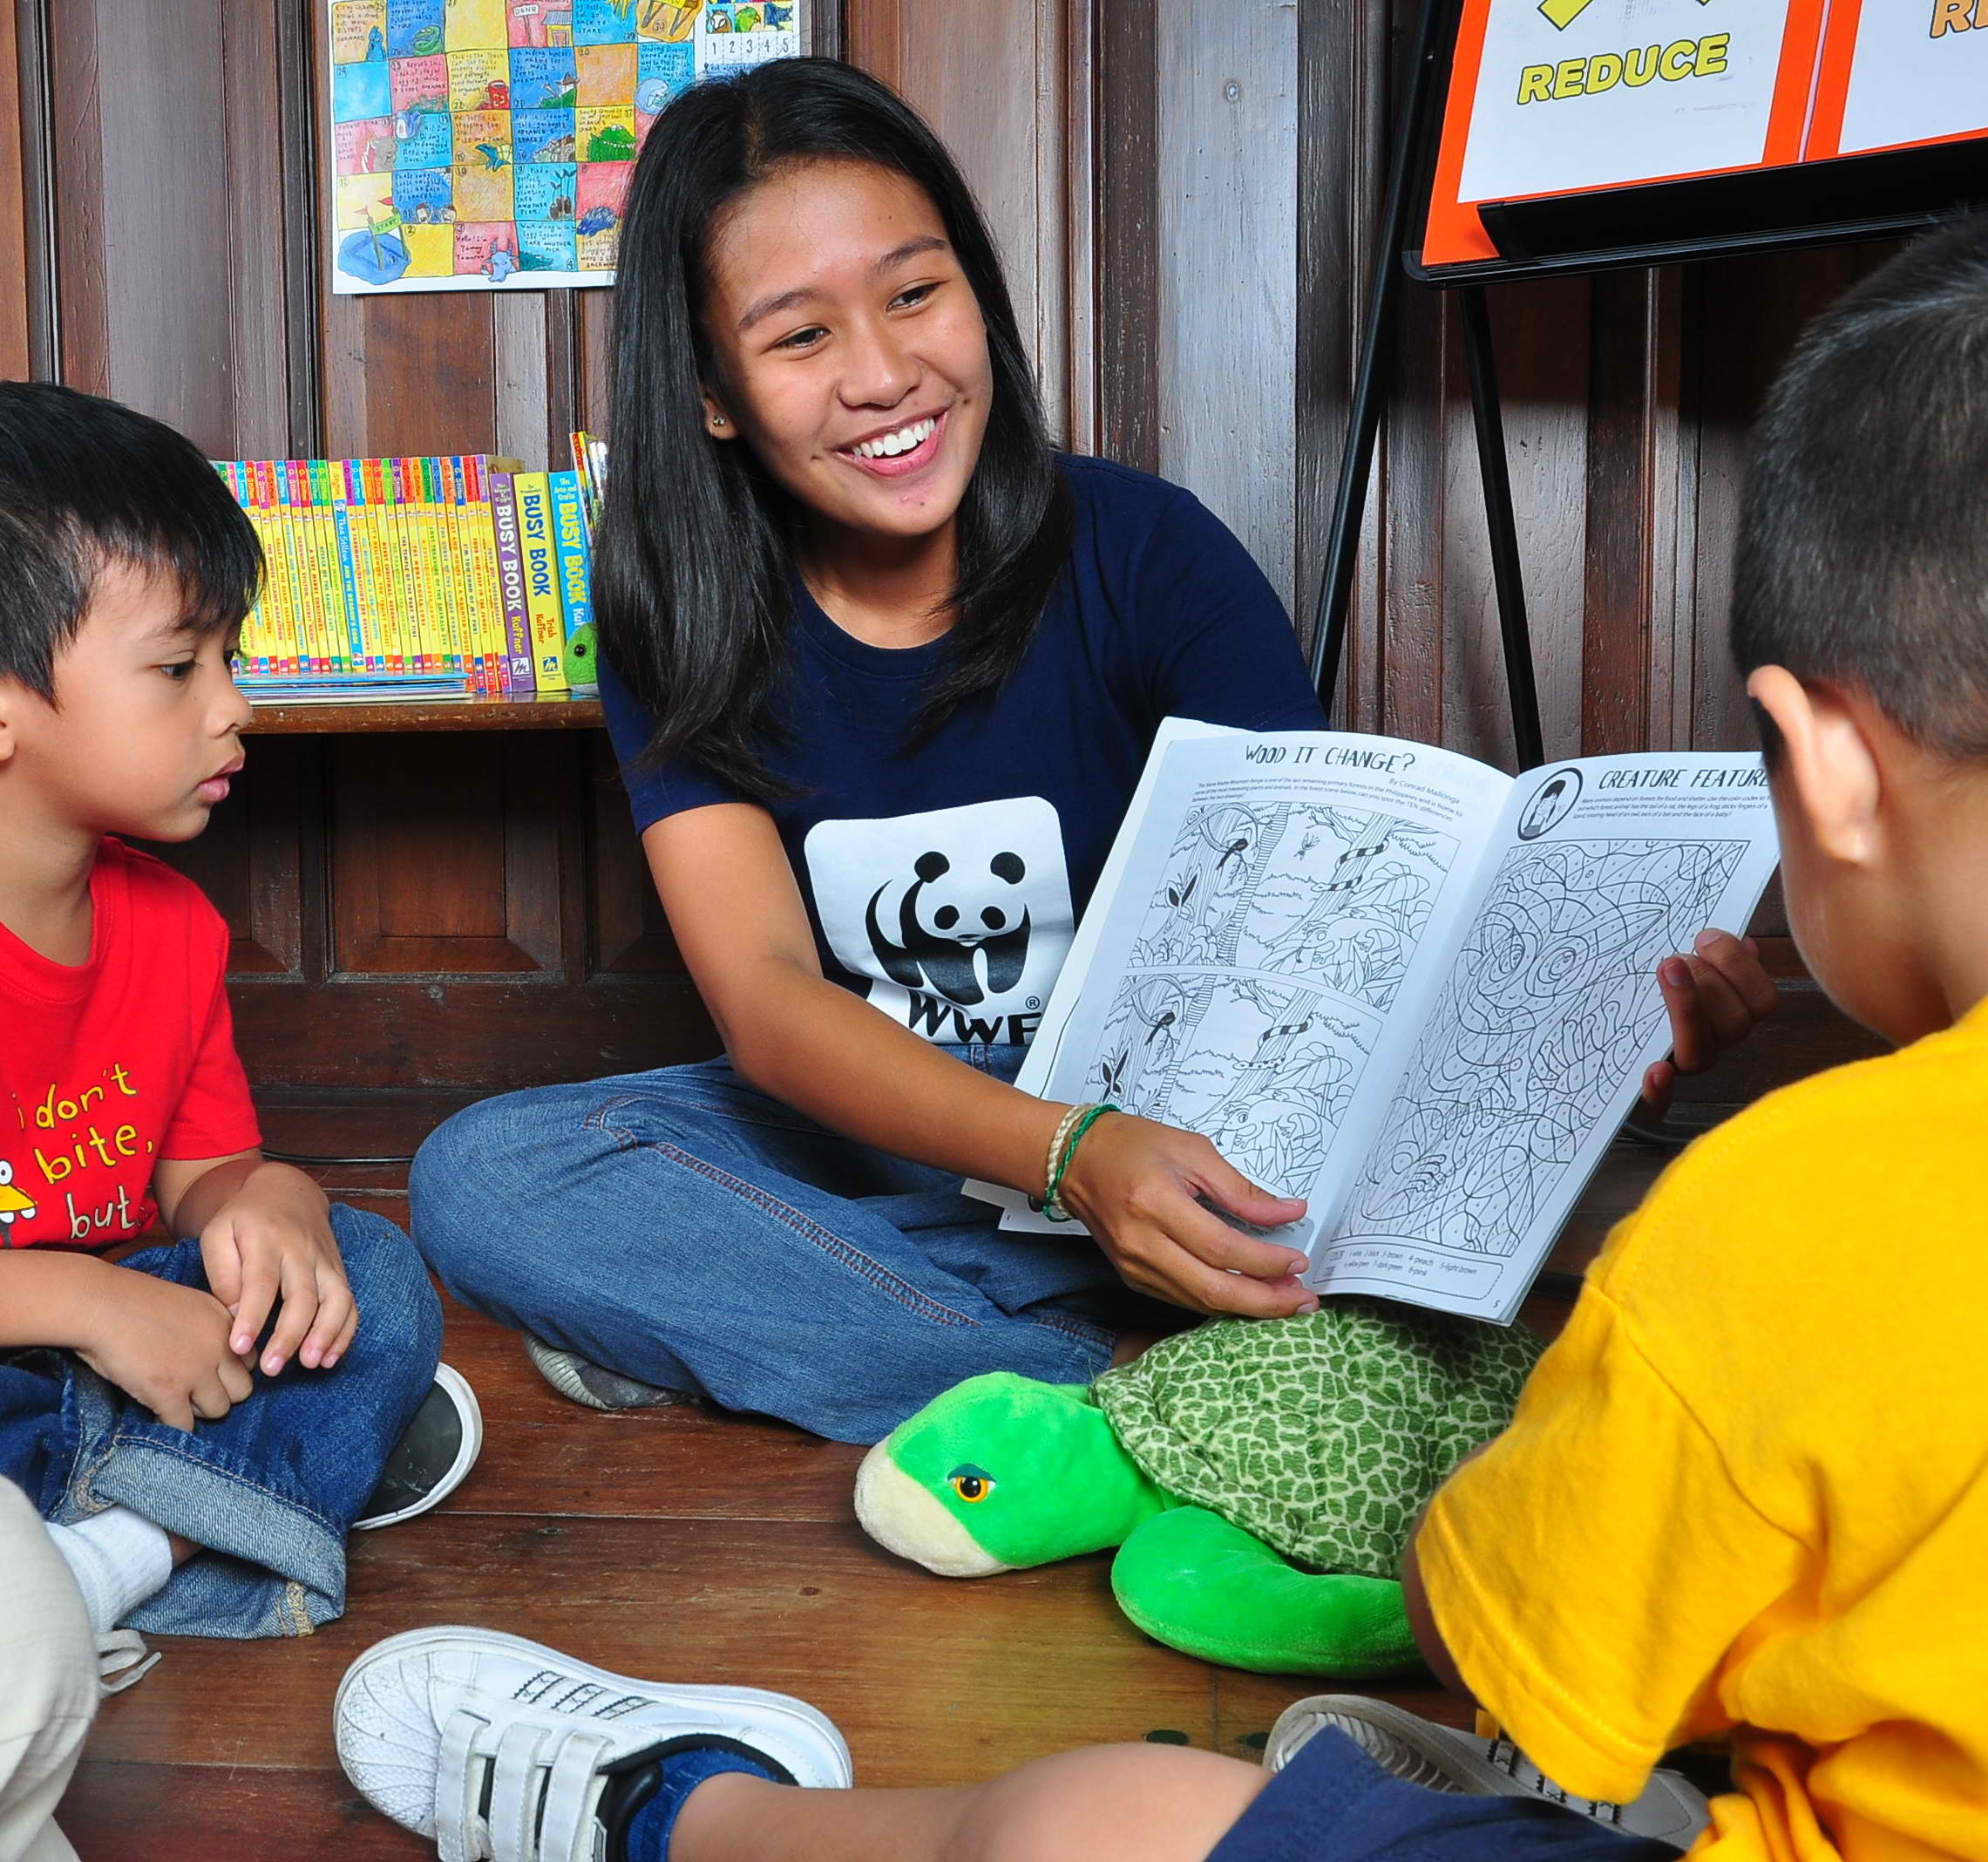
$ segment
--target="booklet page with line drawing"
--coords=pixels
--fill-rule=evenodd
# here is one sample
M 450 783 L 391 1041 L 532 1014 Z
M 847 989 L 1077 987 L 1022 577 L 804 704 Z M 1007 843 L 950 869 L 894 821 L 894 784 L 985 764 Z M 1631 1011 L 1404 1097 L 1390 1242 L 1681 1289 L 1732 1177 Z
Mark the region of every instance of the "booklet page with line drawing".
M 1310 1206 L 1279 1238 L 1308 1253 L 1316 1291 L 1369 1293 L 1508 1323 L 1669 1035 L 1655 967 L 1712 923 L 1744 927 L 1777 861 L 1771 805 L 1757 754 L 1675 752 L 1581 759 L 1510 777 L 1453 752 L 1395 739 L 1337 733 L 1254 735 L 1168 720 L 1016 1084 L 1051 1099 L 1099 1101 L 1202 1133 L 1253 1181 Z M 1014 1191 L 969 1182 L 968 1191 L 1004 1206 L 1003 1227 L 1072 1233 Z

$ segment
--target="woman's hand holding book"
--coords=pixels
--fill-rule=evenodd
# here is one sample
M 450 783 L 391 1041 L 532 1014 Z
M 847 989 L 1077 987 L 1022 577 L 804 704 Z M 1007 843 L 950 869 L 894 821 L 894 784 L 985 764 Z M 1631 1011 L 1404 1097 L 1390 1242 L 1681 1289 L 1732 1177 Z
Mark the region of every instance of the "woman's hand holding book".
M 1277 1197 L 1255 1186 L 1224 1160 L 1211 1143 L 1197 1134 L 1120 1111 L 1098 1119 L 1070 1159 L 1060 1184 L 1059 1200 L 1082 1220 L 1128 1286 L 1166 1302 L 1204 1314 L 1278 1316 L 1315 1308 L 1319 1301 L 1296 1278 L 1309 1264 L 1302 1252 L 1243 1233 L 1215 1212 L 1223 1211 L 1255 1228 L 1273 1228 L 1301 1219 L 1307 1206 L 1302 1199 Z

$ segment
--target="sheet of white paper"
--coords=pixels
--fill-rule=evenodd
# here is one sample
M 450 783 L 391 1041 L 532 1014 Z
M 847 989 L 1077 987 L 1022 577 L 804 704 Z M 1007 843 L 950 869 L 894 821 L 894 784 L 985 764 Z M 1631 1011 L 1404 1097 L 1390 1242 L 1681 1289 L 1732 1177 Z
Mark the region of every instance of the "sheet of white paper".
M 1185 742 L 1168 750 L 1141 814 L 1146 830 L 1114 851 L 1116 877 L 1096 928 L 1074 1003 L 1055 1003 L 1031 1055 L 1029 1089 L 1052 1099 L 1098 1100 L 1207 1136 L 1239 1171 L 1277 1193 L 1309 1198 L 1313 1206 L 1279 1237 L 1303 1247 L 1333 1216 L 1387 1093 L 1367 1094 L 1368 1118 L 1354 1117 L 1354 1094 L 1372 1072 L 1386 1081 L 1407 1053 L 1435 962 L 1448 937 L 1510 779 L 1451 752 L 1390 738 L 1291 732 Z M 1003 1226 L 1070 1233 L 1009 1193 Z
M 1670 1046 L 1655 966 L 1710 924 L 1742 930 L 1774 868 L 1778 852 L 1764 773 L 1755 755 L 1647 755 L 1579 762 L 1530 774 L 1514 788 L 1471 902 L 1463 945 L 1442 982 L 1333 1238 L 1317 1248 L 1307 1283 L 1325 1291 L 1374 1293 L 1503 1322 L 1511 1318 L 1582 1188 L 1638 1096 L 1642 1072 Z
M 1024 1091 L 1043 1097 L 1048 1072 L 1069 1019 L 1084 988 L 1103 925 L 1103 913 L 1086 908 L 1077 927 L 1015 1084 Z M 1141 776 L 1092 894 L 1094 901 L 1114 895 L 1145 816 L 1165 751 L 1175 743 L 1243 734 L 1231 728 L 1170 717 L 1161 723 Z M 1028 1199 L 1001 1186 L 970 1178 L 961 1184 L 964 1193 L 1012 1209 L 1026 1209 Z

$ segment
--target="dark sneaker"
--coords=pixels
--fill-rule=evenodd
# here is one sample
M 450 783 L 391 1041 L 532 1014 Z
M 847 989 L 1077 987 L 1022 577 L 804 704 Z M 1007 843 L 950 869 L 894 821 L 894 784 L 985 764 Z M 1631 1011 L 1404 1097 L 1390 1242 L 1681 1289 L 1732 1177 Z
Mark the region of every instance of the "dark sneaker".
M 549 1384 L 567 1399 L 597 1410 L 604 1411 L 696 1403 L 697 1398 L 691 1393 L 668 1387 L 650 1384 L 600 1366 L 577 1353 L 560 1349 L 528 1333 L 524 1335 L 528 1358 Z
M 1440 1792 L 1542 1798 L 1625 1835 L 1653 1838 L 1686 1849 L 1710 1819 L 1704 1796 L 1676 1771 L 1655 1770 L 1644 1791 L 1633 1803 L 1624 1804 L 1576 1797 L 1559 1789 L 1508 1738 L 1488 1739 L 1431 1722 L 1386 1702 L 1356 1696 L 1320 1696 L 1299 1701 L 1281 1715 L 1269 1736 L 1263 1763 L 1272 1770 L 1281 1770 L 1312 1737 L 1330 1727 L 1346 1735 L 1391 1776 Z
M 379 1482 L 354 1525 L 354 1530 L 368 1530 L 393 1525 L 431 1510 L 459 1485 L 476 1463 L 483 1442 L 483 1426 L 479 1405 L 468 1383 L 451 1366 L 438 1366 L 433 1385 L 389 1456 Z

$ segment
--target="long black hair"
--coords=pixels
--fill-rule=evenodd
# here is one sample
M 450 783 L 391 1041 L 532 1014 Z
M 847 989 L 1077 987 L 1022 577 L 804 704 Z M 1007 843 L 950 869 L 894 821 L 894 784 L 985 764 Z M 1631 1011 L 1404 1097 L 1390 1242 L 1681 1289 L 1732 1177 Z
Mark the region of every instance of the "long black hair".
M 942 144 L 914 112 L 879 81 L 834 60 L 774 60 L 732 79 L 701 84 L 675 99 L 651 126 L 633 179 L 617 273 L 607 497 L 596 545 L 594 601 L 604 649 L 624 681 L 659 722 L 644 760 L 690 758 L 746 796 L 767 801 L 790 792 L 766 767 L 759 747 L 786 737 L 775 707 L 786 647 L 797 513 L 744 443 L 716 443 L 703 433 L 702 391 L 716 378 L 702 315 L 713 223 L 730 202 L 789 162 L 856 160 L 905 175 L 936 207 L 986 325 L 994 387 L 982 449 L 958 512 L 958 573 L 947 654 L 918 721 L 922 737 L 974 693 L 1000 685 L 1021 660 L 1069 552 L 1073 520 L 998 258 L 972 194 Z

